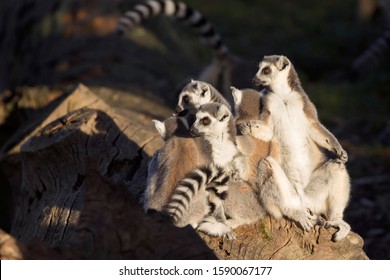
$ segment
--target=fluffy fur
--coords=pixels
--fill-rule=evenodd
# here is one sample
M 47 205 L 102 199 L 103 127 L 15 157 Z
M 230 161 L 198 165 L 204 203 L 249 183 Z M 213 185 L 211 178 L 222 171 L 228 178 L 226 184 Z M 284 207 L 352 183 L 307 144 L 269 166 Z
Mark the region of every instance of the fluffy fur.
M 259 182 L 265 186 L 261 191 L 260 197 L 269 202 L 265 203 L 269 212 L 275 216 L 282 215 L 297 217 L 303 228 L 310 230 L 311 220 L 315 217 L 307 214 L 305 218 L 302 212 L 297 216 L 294 209 L 301 204 L 301 212 L 306 208 L 316 215 L 325 215 L 328 220 L 327 224 L 340 229 L 332 238 L 336 241 L 342 239 L 348 234 L 350 227 L 343 219 L 343 212 L 348 202 L 350 188 L 349 177 L 345 167 L 348 156 L 337 140 L 318 120 L 316 108 L 302 88 L 297 74 L 291 62 L 285 56 L 266 56 L 260 63 L 255 79 L 256 83 L 265 87 L 263 102 L 263 109 L 259 119 L 250 123 L 247 127 L 262 125 L 270 128 L 280 147 L 280 165 L 271 158 L 267 158 L 260 163 Z M 286 210 L 286 204 L 290 201 L 290 207 Z M 276 196 L 274 190 L 278 191 Z M 243 130 L 245 134 L 245 126 Z

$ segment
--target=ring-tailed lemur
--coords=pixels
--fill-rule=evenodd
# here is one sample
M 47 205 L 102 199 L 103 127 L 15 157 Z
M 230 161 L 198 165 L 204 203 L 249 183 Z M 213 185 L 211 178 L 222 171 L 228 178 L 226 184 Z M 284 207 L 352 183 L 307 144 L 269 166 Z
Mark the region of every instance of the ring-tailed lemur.
M 194 141 L 199 138 L 198 144 L 203 143 L 203 149 L 207 149 L 210 160 L 207 167 L 198 168 L 181 180 L 171 193 L 169 203 L 161 203 L 161 197 L 156 197 L 150 192 L 154 189 L 153 185 L 159 185 L 159 180 L 152 174 L 162 174 L 154 171 L 157 167 L 159 170 L 162 166 L 158 166 L 156 161 L 160 155 L 160 150 L 154 157 L 149 165 L 150 176 L 145 197 L 146 201 L 145 208 L 154 208 L 158 210 L 165 210 L 173 217 L 174 223 L 178 226 L 182 226 L 190 223 L 193 227 L 210 235 L 215 236 L 222 236 L 226 235 L 230 238 L 236 237 L 230 228 L 224 224 L 226 220 L 221 200 L 225 197 L 227 187 L 225 183 L 232 177 L 238 180 L 243 172 L 243 157 L 236 147 L 234 138 L 235 134 L 235 127 L 231 112 L 225 105 L 218 103 L 208 103 L 199 107 L 195 120 L 190 130 L 192 135 L 195 136 Z M 193 207 L 194 210 L 190 211 L 191 215 L 187 214 L 189 204 L 194 205 L 198 204 L 190 202 L 191 198 L 200 191 L 203 191 L 203 199 L 199 202 L 200 206 Z M 172 137 L 167 139 L 166 145 L 177 139 L 181 139 L 181 137 Z M 159 203 L 158 207 L 152 203 L 157 201 Z M 208 211 L 205 202 L 209 207 L 212 206 Z M 166 160 L 162 160 L 163 166 Z M 193 151 L 195 155 L 197 151 Z
M 167 204 L 169 198 L 173 191 L 173 187 L 189 172 L 200 166 L 210 164 L 211 160 L 209 152 L 209 146 L 202 137 L 187 137 L 189 132 L 184 128 L 193 124 L 194 110 L 202 104 L 216 100 L 229 106 L 217 90 L 207 83 L 199 81 L 193 81 L 184 87 L 179 97 L 178 104 L 176 108 L 177 114 L 163 122 L 155 120 L 155 125 L 162 138 L 166 141 L 164 146 L 153 157 L 149 165 L 148 180 L 147 187 L 144 198 L 144 209 L 151 208 L 161 211 L 163 206 Z M 180 161 L 181 157 L 188 155 L 188 159 L 183 162 Z M 184 135 L 186 137 L 176 137 Z M 174 165 L 174 169 L 169 167 Z M 193 155 L 190 154 L 193 150 Z
M 266 177 L 270 172 L 264 168 L 264 159 L 253 164 L 256 168 L 252 176 L 257 179 L 252 183 L 257 186 L 255 191 L 259 199 L 269 214 L 278 219 L 284 216 L 300 224 L 307 231 L 311 229 L 314 218 L 302 205 L 299 199 L 295 199 L 292 195 L 287 199 L 280 198 L 280 193 L 289 193 L 278 190 L 280 177 L 273 181 L 272 176 Z M 259 119 L 261 113 L 263 93 L 251 89 L 246 89 L 240 90 L 232 87 L 232 93 L 236 108 L 236 122 L 239 128 L 249 122 Z M 273 133 L 270 128 L 262 124 L 255 123 L 257 125 L 247 126 L 246 128 L 252 136 L 259 140 L 264 141 L 262 147 L 269 147 L 268 153 L 262 151 L 263 155 L 276 164 L 280 163 L 279 146 L 277 139 L 273 138 Z M 266 191 L 262 191 L 264 188 L 264 181 L 267 185 Z M 276 204 L 279 211 L 273 210 Z
M 166 140 L 173 135 L 187 137 L 189 136 L 189 126 L 193 125 L 196 110 L 203 104 L 214 102 L 223 104 L 230 109 L 230 105 L 220 93 L 211 85 L 205 82 L 192 80 L 191 82 L 185 85 L 181 91 L 178 98 L 178 103 L 177 103 L 174 116 L 169 117 L 165 121 L 153 120 L 156 128 L 163 140 Z
M 268 198 L 275 195 L 275 186 L 279 193 L 274 203 L 269 199 L 268 212 L 279 212 L 287 200 L 295 201 L 298 205 L 300 203 L 316 215 L 324 214 L 327 219 L 326 226 L 332 226 L 339 229 L 332 238 L 336 241 L 342 239 L 349 233 L 350 227 L 343 219 L 343 213 L 349 199 L 350 186 L 349 177 L 344 164 L 348 159 L 347 154 L 336 139 L 318 120 L 316 108 L 303 89 L 297 74 L 292 64 L 285 56 L 265 56 L 259 65 L 259 70 L 254 78 L 256 83 L 265 87 L 263 101 L 264 105 L 258 121 L 249 122 L 249 126 L 260 124 L 270 127 L 279 144 L 281 161 L 280 165 L 274 162 L 272 158 L 265 158 L 260 164 L 259 181 L 263 186 L 260 193 L 261 197 Z M 240 126 L 241 132 L 246 132 L 248 126 Z M 309 221 L 302 225 L 310 229 L 311 225 Z
M 176 224 L 182 223 L 182 218 L 189 205 L 193 196 L 199 188 L 204 188 L 208 191 L 210 198 L 209 204 L 214 206 L 210 214 L 214 216 L 218 221 L 224 223 L 226 219 L 221 201 L 225 196 L 227 189 L 226 183 L 231 177 L 237 181 L 241 179 L 245 171 L 245 159 L 243 155 L 237 148 L 235 138 L 235 123 L 231 112 L 224 104 L 215 103 L 207 103 L 200 106 L 196 115 L 195 121 L 190 129 L 191 134 L 196 137 L 202 137 L 209 146 L 211 159 L 211 166 L 216 166 L 224 172 L 222 183 L 220 179 L 222 174 L 217 173 L 213 176 L 213 169 L 207 168 L 199 169 L 193 172 L 190 177 L 186 177 L 176 189 L 167 207 L 168 211 L 175 219 Z M 200 229 L 210 234 L 212 230 L 213 225 L 209 223 L 201 223 L 202 227 Z M 206 185 L 212 183 L 213 187 L 211 188 Z M 219 214 L 213 215 L 215 211 Z M 227 228 L 230 234 L 231 229 Z M 185 219 L 187 223 L 189 219 Z M 216 233 L 213 235 L 221 235 Z
M 177 19 L 185 23 L 195 30 L 206 44 L 214 50 L 214 60 L 199 74 L 198 79 L 209 83 L 220 90 L 225 96 L 229 94 L 231 85 L 243 87 L 251 86 L 249 77 L 254 69 L 244 60 L 230 53 L 230 52 L 213 26 L 200 12 L 180 1 L 166 0 L 150 0 L 139 4 L 127 12 L 118 21 L 116 33 L 120 35 L 128 33 L 136 26 L 151 17 L 159 15 Z
M 176 112 L 179 113 L 186 109 L 199 109 L 200 106 L 204 104 L 213 102 L 220 103 L 224 105 L 231 111 L 231 107 L 227 100 L 223 97 L 221 93 L 210 84 L 206 82 L 195 80 L 191 80 L 191 82 L 185 85 L 181 91 L 178 98 L 178 102 L 176 108 Z

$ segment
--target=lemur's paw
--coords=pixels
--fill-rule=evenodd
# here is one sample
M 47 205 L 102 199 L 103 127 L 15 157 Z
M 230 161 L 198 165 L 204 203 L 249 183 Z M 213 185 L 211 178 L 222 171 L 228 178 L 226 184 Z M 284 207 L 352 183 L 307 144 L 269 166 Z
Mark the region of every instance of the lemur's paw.
M 262 127 L 261 125 L 262 123 L 258 120 L 252 120 L 254 121 L 249 121 L 244 123 L 238 124 L 237 127 L 238 132 L 239 132 L 244 135 L 245 134 L 252 134 L 257 130 L 258 130 Z
M 341 147 L 337 147 L 335 148 L 335 152 L 337 156 L 337 157 L 342 163 L 346 163 L 348 160 L 348 155 L 346 151 L 340 146 Z
M 244 135 L 251 134 L 251 126 L 249 122 L 245 122 L 247 123 L 242 123 L 237 125 L 237 130 L 240 134 Z

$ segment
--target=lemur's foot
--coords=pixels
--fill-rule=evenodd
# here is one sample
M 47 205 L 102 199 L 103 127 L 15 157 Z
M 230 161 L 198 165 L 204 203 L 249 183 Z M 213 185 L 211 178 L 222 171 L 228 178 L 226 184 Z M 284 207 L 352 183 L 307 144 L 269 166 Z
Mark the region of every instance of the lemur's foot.
M 229 239 L 229 240 L 233 240 L 236 239 L 237 235 L 232 229 L 231 231 L 226 233 L 224 236 L 225 237 Z
M 327 228 L 333 227 L 337 229 L 339 230 L 332 236 L 332 241 L 336 242 L 346 237 L 350 231 L 351 229 L 350 225 L 343 220 L 339 219 L 341 220 L 326 221 L 324 224 L 324 227 Z
M 208 216 L 199 224 L 196 229 L 205 233 L 208 235 L 215 237 L 226 237 L 231 240 L 236 238 L 236 234 L 232 229 L 232 228 L 221 222 L 218 222 L 214 217 Z
M 308 232 L 312 230 L 315 224 L 316 225 L 317 223 L 317 216 L 313 214 L 312 214 L 310 210 L 304 211 L 306 210 L 294 210 L 287 216 L 298 223 L 304 230 Z

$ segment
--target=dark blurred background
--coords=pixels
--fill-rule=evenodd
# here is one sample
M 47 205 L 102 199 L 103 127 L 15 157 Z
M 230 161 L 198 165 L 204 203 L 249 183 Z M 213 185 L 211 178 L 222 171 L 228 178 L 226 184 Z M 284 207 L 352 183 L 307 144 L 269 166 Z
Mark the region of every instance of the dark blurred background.
M 246 61 L 256 71 L 257 63 L 266 54 L 282 54 L 288 56 L 297 69 L 305 89 L 317 107 L 321 121 L 336 135 L 350 156 L 348 167 L 352 181 L 351 202 L 344 215 L 354 230 L 365 239 L 365 251 L 371 259 L 390 259 L 390 186 L 390 91 L 390 51 L 385 52 L 357 69 L 353 69 L 352 64 L 386 29 L 390 15 L 385 8 L 386 0 L 335 0 L 323 1 L 301 0 L 235 0 L 189 0 L 184 2 L 203 13 L 214 25 L 232 52 Z M 142 1 L 101 0 L 37 1 L 17 0 L 0 0 L 0 147 L 6 144 L 11 135 L 33 116 L 34 106 L 42 107 L 72 85 L 82 82 L 92 87 L 108 87 L 139 94 L 172 106 L 178 85 L 187 77 L 196 77 L 203 67 L 211 61 L 212 53 L 188 27 L 172 20 L 153 17 L 124 38 L 113 35 L 117 19 L 129 8 Z M 0 169 L 0 227 L 9 230 L 10 226 L 10 189 Z M 27 104 L 22 95 L 31 87 L 38 88 Z M 46 91 L 45 100 L 39 100 Z

